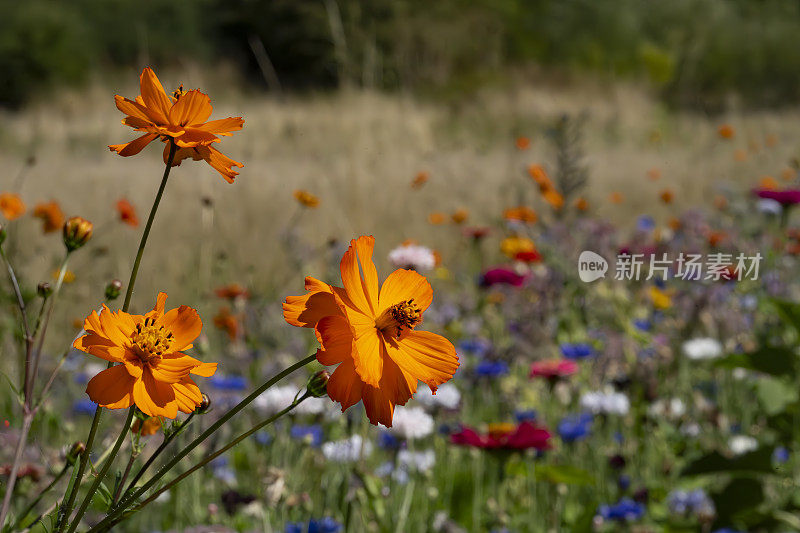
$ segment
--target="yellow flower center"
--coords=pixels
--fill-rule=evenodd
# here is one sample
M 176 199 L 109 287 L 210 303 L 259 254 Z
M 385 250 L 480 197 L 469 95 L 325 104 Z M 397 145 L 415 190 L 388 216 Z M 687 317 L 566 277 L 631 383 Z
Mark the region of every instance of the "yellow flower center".
M 394 305 L 386 309 L 376 320 L 376 328 L 387 335 L 398 336 L 402 333 L 402 328 L 412 328 L 422 321 L 422 311 L 414 302 L 413 298 Z
M 489 435 L 493 438 L 501 438 L 506 436 L 513 432 L 517 428 L 513 424 L 507 423 L 493 423 L 488 425 L 488 431 Z
M 170 347 L 174 339 L 173 333 L 165 329 L 164 326 L 155 326 L 155 318 L 146 318 L 143 323 L 137 324 L 136 328 L 131 337 L 136 353 L 142 361 L 146 363 L 154 358 L 160 358 Z

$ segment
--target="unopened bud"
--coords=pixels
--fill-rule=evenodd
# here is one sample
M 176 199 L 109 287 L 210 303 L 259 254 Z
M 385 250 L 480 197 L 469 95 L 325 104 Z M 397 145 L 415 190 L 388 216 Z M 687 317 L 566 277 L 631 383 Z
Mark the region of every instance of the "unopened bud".
M 66 455 L 66 460 L 68 464 L 73 465 L 78 458 L 84 453 L 86 448 L 84 443 L 80 441 L 76 441 L 70 448 Z
M 65 245 L 70 252 L 76 250 L 81 247 L 91 238 L 93 229 L 93 224 L 87 220 L 79 216 L 75 216 L 67 220 L 63 227 L 63 236 Z
M 53 290 L 52 286 L 47 282 L 41 282 L 37 287 L 37 292 L 38 296 L 44 299 L 48 298 L 52 294 Z
M 326 370 L 322 370 L 317 372 L 309 378 L 307 385 L 308 393 L 314 397 L 323 397 L 327 395 L 327 384 L 330 378 L 330 373 Z
M 119 297 L 122 287 L 122 283 L 119 279 L 115 279 L 108 283 L 105 289 L 105 297 L 107 301 L 112 301 Z
M 204 393 L 202 395 L 202 399 L 200 403 L 195 410 L 195 414 L 204 414 L 209 411 L 211 405 L 211 401 L 208 395 Z

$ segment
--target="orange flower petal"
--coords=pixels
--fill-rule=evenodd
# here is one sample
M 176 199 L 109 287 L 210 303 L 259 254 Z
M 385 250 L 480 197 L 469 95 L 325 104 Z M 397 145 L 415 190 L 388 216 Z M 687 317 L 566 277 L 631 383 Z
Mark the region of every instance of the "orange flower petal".
M 195 89 L 184 93 L 176 103 L 170 109 L 168 115 L 169 122 L 183 126 L 202 123 L 210 117 L 212 110 L 209 96 Z
M 340 263 L 341 278 L 348 296 L 355 306 L 364 314 L 369 314 L 374 318 L 378 311 L 378 295 L 379 291 L 377 271 L 372 260 L 375 239 L 371 236 L 362 236 L 355 240 L 352 240 Z M 359 262 L 361 267 L 361 273 L 359 269 Z
M 405 405 L 416 391 L 418 380 L 413 376 L 403 371 L 384 351 L 383 354 L 383 373 L 380 383 L 380 388 L 391 401 L 394 405 Z
M 353 336 L 348 322 L 343 316 L 339 315 L 324 316 L 316 325 L 315 332 L 318 339 L 322 347 L 316 354 L 318 360 L 322 365 L 329 366 L 339 364 L 347 358 L 351 358 L 351 354 L 353 349 Z
M 137 406 L 141 411 L 150 416 L 163 416 L 167 418 L 174 419 L 177 415 L 177 404 L 173 388 L 170 384 L 157 381 L 150 371 L 144 371 L 140 380 L 136 381 L 133 387 L 133 397 Z
M 118 365 L 102 371 L 92 378 L 87 385 L 86 391 L 92 401 L 104 407 L 111 409 L 128 408 L 133 402 L 133 397 L 132 392 L 136 379 L 128 373 L 123 365 Z
M 362 391 L 365 385 L 361 380 L 356 372 L 352 358 L 347 358 L 336 369 L 331 376 L 327 384 L 327 390 L 328 394 L 331 399 L 340 403 L 342 407 L 343 412 L 347 409 L 361 400 Z
M 193 127 L 197 129 L 223 136 L 232 136 L 231 132 L 241 130 L 243 126 L 244 121 L 242 117 L 230 117 L 228 118 L 215 120 L 207 122 L 203 124 L 194 124 Z
M 209 146 L 210 147 L 199 147 L 201 154 L 210 166 L 219 172 L 226 181 L 233 183 L 235 178 L 239 173 L 232 170 L 232 167 L 242 168 L 244 165 L 229 158 L 214 148 Z
M 109 149 L 116 152 L 120 155 L 125 157 L 138 154 L 145 146 L 155 139 L 158 135 L 154 133 L 148 133 L 125 144 L 109 145 Z
M 429 283 L 425 277 L 412 270 L 398 269 L 393 272 L 384 282 L 380 290 L 379 305 L 379 314 L 391 306 L 409 299 L 413 298 L 415 303 L 423 312 L 428 308 L 432 301 L 433 297 L 433 291 Z
M 391 428 L 394 408 L 393 404 L 386 394 L 381 389 L 367 385 L 365 385 L 362 392 L 362 398 L 367 416 L 371 423 L 375 425 L 379 423 Z
M 122 112 L 130 117 L 133 117 L 152 123 L 145 107 L 142 103 L 132 101 L 119 95 L 115 95 L 115 103 L 117 108 Z
M 182 134 L 175 139 L 176 144 L 180 147 L 195 147 L 199 145 L 206 145 L 220 140 L 217 137 L 211 133 L 198 129 L 190 128 L 186 128 L 183 134 Z
M 160 382 L 173 384 L 182 380 L 189 376 L 190 371 L 196 366 L 197 360 L 187 356 L 172 358 L 163 358 L 154 366 L 149 367 L 153 377 Z
M 110 362 L 120 362 L 124 359 L 125 349 L 116 345 L 113 341 L 95 333 L 88 333 L 76 339 L 73 343 L 73 347 Z
M 459 361 L 454 347 L 451 342 L 439 335 L 430 332 L 413 330 L 405 332 L 396 343 L 387 343 L 386 347 L 389 355 L 403 371 L 425 383 L 435 392 L 438 386 L 452 378 L 459 365 Z
M 300 327 L 315 327 L 318 321 L 325 316 L 341 314 L 329 286 L 311 277 L 306 277 L 306 289 L 311 292 L 303 296 L 288 296 L 282 307 L 285 320 L 292 325 Z
M 165 313 L 157 322 L 158 325 L 162 325 L 173 333 L 174 337 L 171 347 L 171 352 L 176 352 L 185 349 L 199 336 L 202 330 L 202 321 L 196 310 L 188 306 L 182 306 Z
M 151 68 L 147 67 L 142 72 L 140 76 L 140 86 L 141 96 L 146 108 L 152 113 L 154 113 L 158 123 L 166 123 L 172 104 L 158 78 Z
M 192 379 L 187 377 L 183 380 L 173 385 L 173 389 L 177 405 L 180 410 L 185 413 L 189 413 L 195 410 L 202 401 L 202 394 L 199 388 Z
M 374 322 L 356 326 L 351 320 L 351 324 L 355 333 L 355 340 L 352 353 L 356 371 L 366 384 L 378 387 L 383 373 L 383 360 L 381 346 L 383 341 L 375 327 Z

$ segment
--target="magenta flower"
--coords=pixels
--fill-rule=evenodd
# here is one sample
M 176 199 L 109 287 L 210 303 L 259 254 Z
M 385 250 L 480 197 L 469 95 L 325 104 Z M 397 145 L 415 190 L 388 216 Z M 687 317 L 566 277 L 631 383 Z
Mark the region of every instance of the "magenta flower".
M 450 439 L 453 444 L 493 450 L 521 450 L 533 448 L 540 450 L 545 450 L 551 448 L 550 441 L 552 435 L 548 430 L 530 421 L 525 421 L 516 426 L 512 424 L 490 424 L 488 433 L 481 434 L 468 427 L 463 427 L 461 431 L 451 435 Z
M 578 370 L 578 365 L 573 361 L 564 359 L 560 360 L 557 359 L 538 361 L 531 364 L 531 368 L 529 378 L 541 377 L 553 380 L 566 377 L 575 374 Z
M 481 277 L 481 286 L 486 287 L 490 287 L 497 284 L 503 284 L 518 287 L 522 286 L 527 278 L 527 276 L 519 274 L 513 269 L 505 267 L 498 267 L 487 270 Z
M 800 190 L 795 189 L 787 190 L 773 190 L 760 188 L 753 190 L 753 193 L 760 198 L 769 199 L 776 201 L 785 207 L 794 205 L 800 203 Z

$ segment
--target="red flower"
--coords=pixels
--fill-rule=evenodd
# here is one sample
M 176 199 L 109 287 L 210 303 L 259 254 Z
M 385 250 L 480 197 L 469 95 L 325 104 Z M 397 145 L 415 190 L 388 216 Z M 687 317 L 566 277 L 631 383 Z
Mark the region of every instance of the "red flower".
M 534 251 L 521 251 L 516 253 L 514 257 L 515 260 L 527 263 L 533 263 L 541 261 L 541 255 L 537 251 L 533 250 Z
M 578 366 L 575 362 L 567 360 L 560 360 L 555 359 L 549 360 L 537 361 L 531 364 L 531 368 L 529 378 L 542 377 L 552 379 L 556 379 L 566 377 L 575 374 L 578 370 Z
M 122 198 L 116 202 L 116 207 L 120 220 L 131 227 L 137 227 L 139 224 L 139 220 L 134 206 L 126 198 Z
M 533 422 L 525 421 L 516 426 L 509 424 L 502 424 L 490 425 L 488 434 L 479 434 L 472 428 L 464 427 L 458 432 L 451 435 L 450 439 L 453 444 L 488 449 L 522 450 L 533 448 L 540 450 L 545 450 L 551 448 L 549 441 L 552 435 L 547 429 L 540 427 Z
M 498 267 L 487 270 L 481 277 L 480 284 L 483 287 L 489 287 L 498 284 L 510 285 L 514 287 L 521 287 L 527 278 L 527 276 L 519 274 L 512 269 L 504 267 Z

